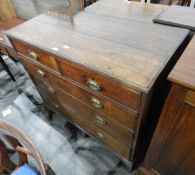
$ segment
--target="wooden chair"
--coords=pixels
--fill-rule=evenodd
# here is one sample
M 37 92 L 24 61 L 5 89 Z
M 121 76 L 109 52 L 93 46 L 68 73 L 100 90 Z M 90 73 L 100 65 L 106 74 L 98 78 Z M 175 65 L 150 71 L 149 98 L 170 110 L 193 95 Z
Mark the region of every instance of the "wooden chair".
M 16 127 L 11 124 L 8 123 L 0 120 L 0 174 L 4 173 L 4 172 L 15 175 L 14 173 L 18 171 L 20 167 L 24 168 L 25 167 L 29 168 L 28 165 L 28 156 L 32 157 L 36 162 L 37 167 L 41 175 L 53 175 L 55 174 L 48 165 L 45 165 L 41 156 L 38 150 L 34 144 L 28 136 L 22 131 Z M 14 161 L 10 158 L 12 154 L 17 154 L 18 160 L 13 162 Z

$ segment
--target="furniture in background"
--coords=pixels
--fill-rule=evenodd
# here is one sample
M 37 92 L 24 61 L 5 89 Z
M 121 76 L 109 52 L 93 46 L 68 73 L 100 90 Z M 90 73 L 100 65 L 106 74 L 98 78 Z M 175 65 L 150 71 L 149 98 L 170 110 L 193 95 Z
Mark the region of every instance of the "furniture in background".
M 62 7 L 67 8 L 71 5 L 70 4 L 75 8 L 74 11 L 76 11 L 80 10 L 83 5 L 84 7 L 84 0 L 46 0 L 48 1 L 42 0 L 28 0 L 24 1 L 16 0 L 12 0 L 14 8 L 16 12 L 17 16 L 23 19 L 28 20 L 30 19 L 55 7 Z M 29 7 L 31 8 L 28 8 Z
M 171 89 L 167 98 L 162 112 L 155 132 L 144 162 L 143 167 L 139 169 L 139 175 L 194 175 L 195 169 L 195 103 L 195 36 L 190 43 L 180 59 L 168 77 L 168 78 L 171 83 Z
M 129 20 L 134 20 L 142 22 L 152 23 L 153 22 L 152 20 L 158 15 L 165 11 L 169 6 L 165 5 L 154 4 L 150 3 L 143 3 L 131 1 L 133 2 L 129 3 L 126 1 L 114 1 L 114 3 L 110 0 L 100 0 L 93 4 L 93 5 L 86 8 L 85 9 L 86 12 L 90 12 L 91 13 L 95 12 L 97 14 L 110 16 L 115 18 L 119 18 Z
M 155 126 L 155 123 L 151 123 L 151 119 L 156 116 L 164 98 L 164 93 L 167 89 L 166 76 L 183 50 L 189 31 L 185 29 L 175 28 L 132 20 L 118 18 L 96 13 L 98 11 L 83 11 L 75 15 L 72 21 L 67 20 L 60 8 L 59 13 L 54 15 L 52 10 L 33 19 L 24 23 L 23 25 L 10 30 L 7 33 L 23 64 L 35 84 L 43 99 L 45 105 L 53 111 L 62 113 L 67 118 L 74 124 L 106 145 L 124 161 L 135 166 L 142 160 Z
M 20 24 L 24 22 L 24 20 L 17 18 L 12 18 L 5 21 L 0 21 L 0 62 L 5 70 L 9 75 L 14 82 L 15 80 L 15 79 L 10 70 L 8 66 L 5 62 L 2 56 L 3 55 L 7 55 L 15 62 L 17 62 L 17 54 L 9 40 L 5 34 L 5 31 Z
M 38 173 L 33 170 L 28 164 L 28 157 L 32 157 L 35 162 L 33 164 L 39 171 L 40 175 L 53 175 L 55 174 L 49 166 L 44 164 L 43 160 L 38 150 L 34 144 L 31 140 L 23 131 L 16 127 L 11 124 L 1 120 L 0 123 L 0 156 L 1 154 L 0 163 L 0 173 L 2 174 L 7 173 L 13 175 L 37 175 Z M 15 158 L 12 157 L 13 154 Z
M 184 7 L 173 5 L 172 5 L 165 11 L 159 15 L 155 17 L 153 21 L 156 23 L 158 23 L 173 26 L 185 28 L 190 29 L 193 33 L 195 30 L 195 9 L 193 8 Z

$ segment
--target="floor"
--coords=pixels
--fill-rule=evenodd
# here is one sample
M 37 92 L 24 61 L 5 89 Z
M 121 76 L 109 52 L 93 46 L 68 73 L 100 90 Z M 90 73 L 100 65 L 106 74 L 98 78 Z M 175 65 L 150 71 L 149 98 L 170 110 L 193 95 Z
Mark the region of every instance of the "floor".
M 50 122 L 48 120 L 48 114 L 43 107 L 41 98 L 38 93 L 32 82 L 20 63 L 15 64 L 10 59 L 5 56 L 4 58 L 14 75 L 17 81 L 15 82 L 11 81 L 9 77 L 5 71 L 0 69 L 0 119 L 10 122 L 23 130 L 31 138 L 38 148 L 42 155 L 45 162 L 48 163 L 57 175 L 131 175 L 121 166 L 120 161 L 114 154 L 103 145 L 86 135 L 76 128 L 69 124 L 64 117 L 59 114 L 55 114 L 54 121 Z

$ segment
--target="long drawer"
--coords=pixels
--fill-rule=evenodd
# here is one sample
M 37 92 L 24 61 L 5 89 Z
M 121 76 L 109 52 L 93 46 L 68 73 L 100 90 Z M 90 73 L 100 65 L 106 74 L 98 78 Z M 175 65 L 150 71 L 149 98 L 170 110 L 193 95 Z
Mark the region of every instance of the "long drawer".
M 129 111 L 125 108 L 121 108 L 120 105 L 118 105 L 112 102 L 101 97 L 98 97 L 82 88 L 66 80 L 53 72 L 53 73 L 45 67 L 44 67 L 39 64 L 34 63 L 26 58 L 21 58 L 24 66 L 25 66 L 29 73 L 42 79 L 43 79 L 51 84 L 56 87 L 57 87 L 63 91 L 70 94 L 78 99 L 95 110 L 97 112 L 103 115 L 108 116 L 114 120 L 120 123 L 130 129 L 134 130 L 135 124 L 135 116 Z M 100 105 L 102 106 L 97 106 Z
M 81 101 L 69 94 L 59 89 L 59 87 L 55 87 L 55 85 L 47 82 L 44 80 L 39 78 L 32 74 L 31 75 L 32 79 L 33 78 L 40 93 L 43 98 L 44 102 L 48 105 L 48 102 L 52 103 L 47 106 L 52 105 L 56 108 L 57 105 L 60 110 L 61 103 L 65 104 L 74 111 L 82 115 L 91 122 L 95 123 L 94 124 L 110 134 L 111 135 L 119 140 L 124 144 L 130 147 L 132 145 L 133 135 L 133 131 L 125 127 L 116 121 L 111 118 L 101 114 L 96 111 L 90 106 L 87 105 Z
M 137 113 L 138 109 L 140 100 L 140 93 L 137 92 L 126 88 L 118 83 L 109 80 L 109 79 L 90 70 L 80 66 L 77 64 L 70 63 L 70 62 L 52 55 L 52 54 L 43 51 L 39 49 L 29 45 L 22 43 L 18 41 L 12 40 L 12 43 L 18 52 L 30 58 L 35 61 L 39 62 L 42 64 L 47 66 L 60 73 L 64 76 L 95 92 L 96 93 L 101 94 L 114 100 L 130 108 Z
M 64 104 L 64 114 L 65 116 L 82 130 L 84 130 L 84 132 L 86 132 L 90 135 L 94 136 L 95 137 L 109 147 L 112 151 L 116 152 L 116 153 L 124 158 L 129 159 L 130 153 L 130 149 L 124 145 L 116 139 L 111 136 L 97 127 L 92 123 L 87 120 L 83 117 L 72 111 L 67 107 Z
M 106 117 L 98 113 L 83 103 L 72 96 L 61 91 L 56 88 L 54 88 L 56 96 L 60 99 L 60 102 L 65 104 L 67 106 L 73 111 L 74 111 L 83 116 L 95 125 L 99 127 L 101 129 L 108 133 L 124 144 L 130 147 L 131 147 L 133 138 L 133 134 L 129 129 L 125 128 L 121 125 L 114 121 L 114 120 L 106 118 Z
M 52 87 L 48 83 L 43 80 L 40 79 L 33 76 L 31 76 L 35 83 L 37 88 L 39 91 L 46 105 L 55 111 L 60 113 L 65 114 L 65 116 L 80 128 L 91 135 L 92 135 L 102 142 L 106 144 L 109 148 L 127 159 L 129 158 L 130 147 L 133 137 L 132 133 L 127 130 L 128 129 L 123 128 L 118 125 L 112 123 L 112 121 L 103 121 L 105 122 L 102 126 L 102 123 L 96 120 L 96 116 L 94 121 L 93 115 L 93 111 L 86 109 L 86 107 L 81 103 L 76 104 L 76 101 L 72 99 L 73 98 L 65 94 L 56 88 L 52 89 L 56 92 L 53 94 L 47 87 Z M 123 143 L 128 141 L 129 146 L 126 146 L 128 145 Z M 77 109 L 76 111 L 73 105 L 76 105 Z M 105 132 L 104 130 L 108 131 L 110 132 Z M 92 112 L 92 116 L 91 118 L 91 114 Z M 114 135 L 115 137 L 112 136 Z

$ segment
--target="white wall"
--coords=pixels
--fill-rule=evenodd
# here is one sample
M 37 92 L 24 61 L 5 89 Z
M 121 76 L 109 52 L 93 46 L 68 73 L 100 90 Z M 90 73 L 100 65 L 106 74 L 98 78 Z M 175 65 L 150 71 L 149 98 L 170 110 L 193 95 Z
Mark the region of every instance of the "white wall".
M 25 19 L 29 19 L 52 8 L 58 6 L 63 6 L 67 7 L 69 5 L 68 0 L 12 0 L 17 14 L 20 17 Z M 73 0 L 75 1 L 77 0 Z

